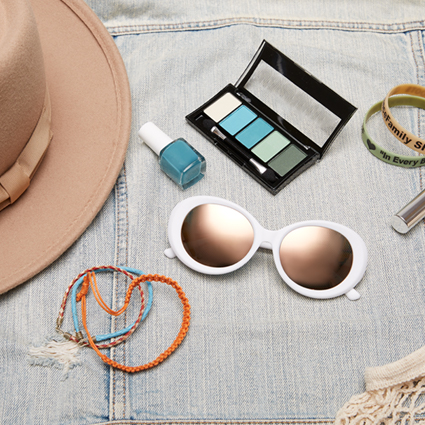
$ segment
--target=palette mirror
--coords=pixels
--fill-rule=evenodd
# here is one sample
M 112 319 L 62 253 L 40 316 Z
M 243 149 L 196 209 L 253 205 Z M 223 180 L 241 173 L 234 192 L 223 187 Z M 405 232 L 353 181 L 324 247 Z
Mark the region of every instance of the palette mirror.
M 245 87 L 248 91 L 260 99 L 266 100 L 267 105 L 318 145 L 322 147 L 326 142 L 339 123 L 340 118 L 316 100 L 266 63 L 261 61 L 248 81 Z

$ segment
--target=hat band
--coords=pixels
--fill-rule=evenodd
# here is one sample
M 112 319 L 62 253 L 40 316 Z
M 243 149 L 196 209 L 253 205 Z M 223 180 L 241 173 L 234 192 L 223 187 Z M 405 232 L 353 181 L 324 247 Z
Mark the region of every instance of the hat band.
M 38 168 L 46 152 L 53 135 L 51 128 L 51 106 L 49 94 L 46 87 L 45 99 L 42 112 L 35 128 L 29 140 L 14 164 L 4 174 L 0 176 L 0 211 L 17 200 L 25 191 L 29 186 L 31 180 Z

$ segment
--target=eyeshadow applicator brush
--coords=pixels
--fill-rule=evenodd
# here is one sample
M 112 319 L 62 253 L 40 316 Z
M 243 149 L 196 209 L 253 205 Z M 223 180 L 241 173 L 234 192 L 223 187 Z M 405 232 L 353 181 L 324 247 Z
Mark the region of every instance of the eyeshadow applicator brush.
M 276 182 L 277 178 L 275 173 L 272 169 L 265 167 L 254 159 L 251 155 L 247 154 L 238 144 L 229 138 L 224 135 L 217 127 L 214 121 L 208 119 L 204 119 L 203 124 L 204 128 L 217 136 L 219 141 L 220 140 L 224 142 L 229 145 L 239 153 L 246 161 L 248 163 L 266 180 L 270 183 Z M 222 146 L 224 144 L 220 143 Z

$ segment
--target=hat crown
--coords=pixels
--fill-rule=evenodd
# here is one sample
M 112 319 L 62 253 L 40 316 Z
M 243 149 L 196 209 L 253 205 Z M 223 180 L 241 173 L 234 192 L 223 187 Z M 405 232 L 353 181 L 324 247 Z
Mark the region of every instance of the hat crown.
M 36 22 L 30 5 L 27 0 L 0 0 L 0 176 L 6 172 L 14 163 L 30 138 L 36 126 L 42 110 L 44 101 L 46 86 L 43 55 Z
M 115 42 L 101 21 L 83 0 L 0 0 L 0 265 L 0 294 L 29 279 L 44 269 L 69 248 L 89 225 L 110 195 L 124 162 L 131 129 L 131 94 L 125 67 Z

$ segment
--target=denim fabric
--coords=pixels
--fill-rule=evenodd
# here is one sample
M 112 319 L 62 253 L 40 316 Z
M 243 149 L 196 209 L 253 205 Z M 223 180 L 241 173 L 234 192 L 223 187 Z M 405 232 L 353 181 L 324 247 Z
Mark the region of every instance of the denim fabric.
M 0 424 L 224 424 L 331 424 L 339 408 L 354 394 L 364 392 L 364 368 L 393 362 L 425 345 L 424 224 L 420 224 L 404 236 L 393 231 L 388 218 L 424 189 L 424 169 L 404 169 L 381 162 L 367 151 L 362 142 L 360 130 L 365 112 L 397 84 L 410 83 L 425 85 L 424 19 L 425 3 L 418 1 L 278 1 L 100 0 L 87 1 L 113 35 L 127 68 L 132 92 L 133 112 L 132 133 L 126 161 L 113 193 L 90 227 L 61 258 L 33 279 L 0 297 L 0 388 Z M 226 85 L 237 81 L 264 38 L 357 107 L 358 111 L 322 159 L 273 197 L 185 122 L 185 117 Z M 361 299 L 352 303 L 344 296 L 327 301 L 304 298 L 286 286 L 275 269 L 270 251 L 260 250 L 245 267 L 229 275 L 217 277 L 201 275 L 166 257 L 168 216 L 176 203 L 194 194 L 224 197 L 248 209 L 267 229 L 278 229 L 294 222 L 311 219 L 333 220 L 352 228 L 364 238 L 370 254 L 366 275 L 357 287 Z M 34 356 L 33 349 L 61 339 L 54 327 L 63 294 L 70 281 L 84 269 L 103 264 L 123 265 L 169 276 L 179 282 L 192 305 L 192 320 L 188 335 L 181 346 L 164 363 L 148 371 L 132 375 L 107 367 L 90 348 L 80 349 L 69 370 L 54 358 Z M 115 360 L 134 366 L 151 361 L 171 344 L 181 324 L 181 303 L 172 288 L 154 283 L 154 304 L 148 317 L 126 343 L 106 352 Z M 206 177 L 184 193 L 161 171 L 155 154 L 138 140 L 137 131 L 146 121 L 153 121 L 172 138 L 185 137 L 207 160 Z M 110 332 L 134 321 L 137 306 L 123 318 L 114 321 L 91 305 L 88 320 L 93 333 Z M 106 300 L 122 306 L 126 286 L 121 276 L 103 279 L 100 291 Z M 397 141 L 388 137 L 382 121 L 372 118 L 369 131 L 383 146 L 409 154 Z M 420 137 L 425 137 L 424 113 L 408 109 L 403 121 Z M 69 308 L 63 328 L 72 331 Z

